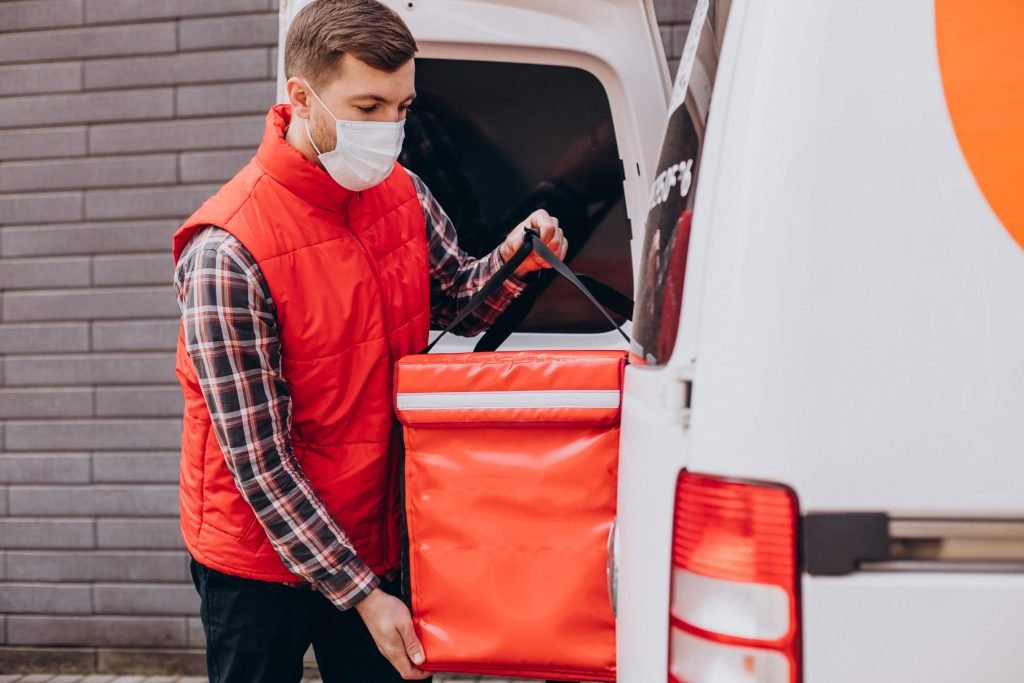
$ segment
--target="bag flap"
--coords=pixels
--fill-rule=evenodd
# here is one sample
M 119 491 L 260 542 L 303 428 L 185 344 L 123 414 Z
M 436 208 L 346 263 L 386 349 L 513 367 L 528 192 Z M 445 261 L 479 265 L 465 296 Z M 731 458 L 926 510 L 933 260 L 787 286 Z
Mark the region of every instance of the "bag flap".
M 406 356 L 395 365 L 395 410 L 400 420 L 405 426 L 509 424 L 518 423 L 528 426 L 559 424 L 613 425 L 619 421 L 623 374 L 627 353 L 620 351 L 507 351 Z

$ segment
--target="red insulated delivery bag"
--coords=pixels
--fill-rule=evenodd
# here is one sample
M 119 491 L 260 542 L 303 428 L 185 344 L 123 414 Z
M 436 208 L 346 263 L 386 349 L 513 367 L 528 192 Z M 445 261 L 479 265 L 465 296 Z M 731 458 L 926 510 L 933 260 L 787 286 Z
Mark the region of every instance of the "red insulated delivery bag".
M 414 355 L 397 362 L 395 406 L 405 439 L 405 507 L 408 544 L 406 569 L 414 626 L 427 654 L 424 670 L 559 680 L 615 681 L 615 620 L 609 596 L 608 557 L 615 512 L 622 378 L 627 355 L 625 351 L 522 351 Z M 533 248 L 563 274 L 568 270 L 533 234 L 521 250 L 491 282 L 501 282 Z M 475 306 L 472 300 L 452 327 Z

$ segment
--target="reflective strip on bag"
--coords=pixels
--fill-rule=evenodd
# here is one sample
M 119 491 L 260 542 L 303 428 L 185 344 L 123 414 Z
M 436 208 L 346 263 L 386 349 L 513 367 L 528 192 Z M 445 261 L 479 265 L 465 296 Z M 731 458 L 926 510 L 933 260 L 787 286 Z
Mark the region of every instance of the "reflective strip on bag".
M 614 409 L 619 406 L 620 394 L 618 390 L 550 390 L 542 391 L 464 392 L 424 393 L 406 393 L 397 395 L 397 409 L 402 410 L 484 410 L 526 408 L 545 408 Z

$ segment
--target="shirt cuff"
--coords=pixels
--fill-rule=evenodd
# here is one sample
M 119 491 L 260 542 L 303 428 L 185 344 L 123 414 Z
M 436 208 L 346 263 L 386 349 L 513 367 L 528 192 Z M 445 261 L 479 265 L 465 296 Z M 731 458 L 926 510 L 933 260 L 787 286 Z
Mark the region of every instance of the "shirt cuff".
M 350 561 L 339 571 L 323 580 L 318 581 L 316 585 L 317 590 L 330 600 L 339 610 L 344 611 L 352 608 L 379 586 L 381 579 L 360 559 L 356 557 Z
M 504 288 L 514 297 L 519 296 L 527 287 L 530 282 L 512 273 L 503 284 Z M 507 262 L 501 256 L 499 247 L 494 250 L 491 254 L 491 263 L 492 273 L 495 272 Z M 529 273 L 526 277 L 530 277 Z

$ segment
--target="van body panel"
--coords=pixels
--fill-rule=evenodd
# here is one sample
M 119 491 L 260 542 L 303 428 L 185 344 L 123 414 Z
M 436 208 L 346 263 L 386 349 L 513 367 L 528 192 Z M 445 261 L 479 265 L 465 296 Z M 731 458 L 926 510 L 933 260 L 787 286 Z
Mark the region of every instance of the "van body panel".
M 804 576 L 803 597 L 805 680 L 811 683 L 862 683 L 866 681 L 927 681 L 931 683 L 962 683 L 966 681 L 1019 681 L 1024 667 L 1024 651 L 1020 647 L 1020 634 L 1024 628 L 1024 575 L 949 573 L 893 573 L 861 574 L 842 578 Z
M 991 517 L 1024 515 L 1024 422 L 1018 418 L 1024 402 L 1024 252 L 994 215 L 965 161 L 947 111 L 938 64 L 931 2 L 891 3 L 734 3 L 743 25 L 731 25 L 726 40 L 742 40 L 724 52 L 709 124 L 708 147 L 694 218 L 695 236 L 708 232 L 696 343 L 691 468 L 703 472 L 786 483 L 797 491 L 803 510 L 883 511 L 898 516 Z
M 988 542 L 959 544 L 958 534 L 990 536 L 985 521 L 1024 518 L 1024 422 L 1018 418 L 1024 402 L 1024 253 L 988 202 L 963 154 L 943 91 L 932 3 L 768 3 L 734 0 L 719 61 L 697 186 L 679 332 L 672 356 L 662 368 L 629 367 L 624 394 L 619 505 L 619 681 L 666 679 L 674 484 L 680 469 L 790 486 L 804 512 L 879 512 L 890 516 L 890 530 L 949 527 L 951 544 L 902 548 L 924 553 L 913 562 L 879 562 L 858 566 L 847 576 L 802 576 L 800 602 L 804 682 L 1019 680 L 1024 659 L 1016 644 L 1024 601 L 1024 575 L 1019 562 L 992 562 L 984 553 L 1007 548 Z M 671 403 L 673 381 L 692 379 L 692 399 L 662 413 L 651 407 Z
M 611 549 L 617 619 L 618 681 L 632 683 L 667 680 L 672 539 L 676 481 L 681 470 L 785 484 L 796 493 L 802 512 L 880 512 L 900 521 L 1024 519 L 1024 421 L 1019 418 L 1024 399 L 1024 251 L 989 203 L 962 150 L 947 103 L 933 1 L 719 2 L 729 13 L 701 155 L 679 331 L 674 352 L 664 367 L 629 366 L 624 385 L 616 547 Z M 1011 683 L 1020 680 L 1024 657 L 1015 644 L 1024 622 L 1024 574 L 1006 571 L 884 571 L 884 566 L 835 577 L 803 575 L 801 582 L 803 680 L 814 683 L 872 680 Z M 552 2 L 539 0 L 385 0 L 409 22 L 424 57 L 574 66 L 594 73 L 608 93 L 625 174 L 625 196 L 633 228 L 633 276 L 639 276 L 644 223 L 669 102 L 667 73 L 650 1 Z M 515 334 L 502 349 L 622 348 L 617 333 L 591 334 Z M 289 21 L 306 1 L 282 1 L 282 43 Z M 447 337 L 440 351 L 470 350 L 475 340 Z

